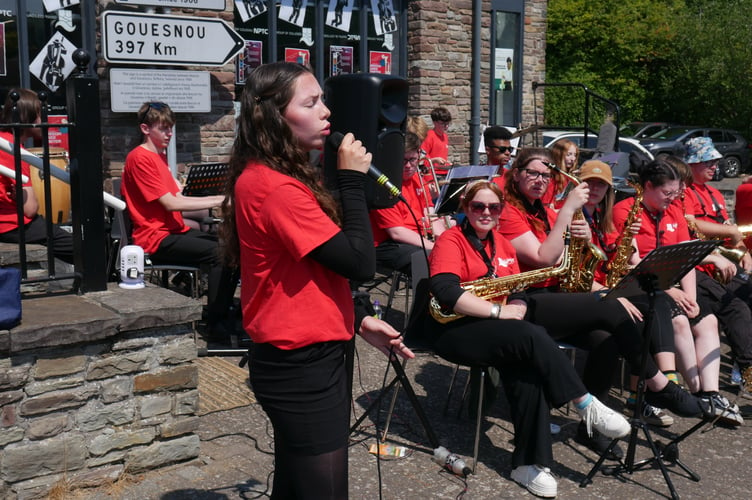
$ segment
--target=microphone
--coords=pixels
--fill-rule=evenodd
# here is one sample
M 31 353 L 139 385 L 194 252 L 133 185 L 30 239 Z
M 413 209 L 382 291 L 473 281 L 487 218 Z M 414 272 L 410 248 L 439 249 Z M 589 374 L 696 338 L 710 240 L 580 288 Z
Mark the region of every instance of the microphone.
M 403 202 L 407 204 L 406 200 L 402 195 L 400 189 L 390 182 L 388 177 L 372 164 L 369 167 L 367 174 L 378 184 L 383 187 L 393 196 L 398 198 Z M 337 150 L 338 150 L 345 135 L 340 132 L 334 132 L 330 135 L 329 140 L 330 144 Z
M 440 446 L 434 450 L 432 460 L 456 475 L 463 477 L 467 477 L 472 471 L 459 456 L 452 453 L 444 447 Z

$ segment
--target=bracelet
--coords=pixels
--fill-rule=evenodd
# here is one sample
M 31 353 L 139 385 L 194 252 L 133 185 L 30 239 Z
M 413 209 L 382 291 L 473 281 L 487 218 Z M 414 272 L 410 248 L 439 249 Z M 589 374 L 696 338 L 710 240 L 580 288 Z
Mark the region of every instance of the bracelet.
M 501 307 L 498 303 L 494 303 L 492 306 L 491 311 L 489 317 L 491 319 L 500 319 Z

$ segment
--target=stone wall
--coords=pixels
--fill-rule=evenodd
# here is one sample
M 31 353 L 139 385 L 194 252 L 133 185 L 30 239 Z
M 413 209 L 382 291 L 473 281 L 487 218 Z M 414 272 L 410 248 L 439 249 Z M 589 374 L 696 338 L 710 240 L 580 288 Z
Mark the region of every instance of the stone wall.
M 450 134 L 450 161 L 467 164 L 469 160 L 471 104 L 472 34 L 472 0 L 418 0 L 408 4 L 408 77 L 410 81 L 410 114 L 421 116 L 431 125 L 430 111 L 437 106 L 446 107 L 454 117 Z M 527 0 L 525 4 L 523 60 L 522 126 L 533 124 L 533 102 L 531 81 L 545 81 L 545 45 L 547 2 L 543 0 Z M 488 109 L 490 81 L 491 42 L 490 38 L 491 4 L 489 0 L 484 0 L 481 24 L 481 73 L 480 120 L 482 125 L 488 123 L 489 117 Z M 542 116 L 542 92 L 538 92 L 538 116 Z
M 0 360 L 0 498 L 41 498 L 55 485 L 86 487 L 112 482 L 126 472 L 133 473 L 195 458 L 199 455 L 200 441 L 194 433 L 198 424 L 198 369 L 192 362 L 197 353 L 192 324 L 201 314 L 201 303 L 157 287 L 140 290 L 123 290 L 114 285 L 111 290 L 88 294 L 84 297 L 67 296 L 25 300 L 23 324 L 10 331 L 0 332 L 0 346 L 3 356 Z

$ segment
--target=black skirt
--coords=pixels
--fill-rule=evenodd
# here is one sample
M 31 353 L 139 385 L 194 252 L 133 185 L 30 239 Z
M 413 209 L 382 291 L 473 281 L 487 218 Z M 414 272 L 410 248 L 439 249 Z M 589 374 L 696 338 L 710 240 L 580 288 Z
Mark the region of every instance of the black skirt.
M 319 343 L 293 350 L 281 350 L 269 344 L 254 344 L 250 370 L 252 386 L 256 397 L 273 424 L 276 449 L 285 449 L 298 455 L 317 455 L 333 451 L 347 445 L 348 441 L 351 398 L 345 361 L 347 342 L 338 341 Z

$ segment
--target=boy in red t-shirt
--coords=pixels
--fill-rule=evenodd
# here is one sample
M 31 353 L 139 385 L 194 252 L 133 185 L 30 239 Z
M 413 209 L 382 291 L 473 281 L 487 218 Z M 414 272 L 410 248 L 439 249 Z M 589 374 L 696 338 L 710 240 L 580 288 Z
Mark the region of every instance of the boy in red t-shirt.
M 122 177 L 122 195 L 127 204 L 133 227 L 132 237 L 134 244 L 142 247 L 154 263 L 166 263 L 192 266 L 198 264 L 208 269 L 208 320 L 210 329 L 216 334 L 216 328 L 225 316 L 234 292 L 232 271 L 222 266 L 218 253 L 217 236 L 189 228 L 184 222 L 181 212 L 219 207 L 224 199 L 221 195 L 193 197 L 184 196 L 167 163 L 166 149 L 173 135 L 174 113 L 167 104 L 160 102 L 147 102 L 142 105 L 137 114 L 140 131 L 144 141 L 127 155 Z
M 428 131 L 426 137 L 420 148 L 425 152 L 426 156 L 433 165 L 437 175 L 445 175 L 451 165 L 448 159 L 448 137 L 447 132 L 452 119 L 450 112 L 445 108 L 441 107 L 437 107 L 430 113 L 434 128 Z

